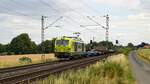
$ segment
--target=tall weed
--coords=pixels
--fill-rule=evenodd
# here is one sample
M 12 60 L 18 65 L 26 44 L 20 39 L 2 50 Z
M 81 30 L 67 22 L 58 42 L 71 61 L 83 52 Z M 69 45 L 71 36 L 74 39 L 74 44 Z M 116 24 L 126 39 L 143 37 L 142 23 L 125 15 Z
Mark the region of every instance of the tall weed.
M 75 70 L 70 70 L 57 75 L 51 75 L 45 80 L 39 80 L 38 79 L 37 84 L 134 84 L 134 80 L 131 73 L 129 66 L 130 65 L 126 62 L 128 61 L 123 62 L 109 61 L 107 58 L 105 62 L 103 61 L 98 62 L 95 64 L 90 66 L 85 69 Z M 123 60 L 126 59 L 125 55 L 123 55 Z M 118 58 L 118 56 L 115 57 Z

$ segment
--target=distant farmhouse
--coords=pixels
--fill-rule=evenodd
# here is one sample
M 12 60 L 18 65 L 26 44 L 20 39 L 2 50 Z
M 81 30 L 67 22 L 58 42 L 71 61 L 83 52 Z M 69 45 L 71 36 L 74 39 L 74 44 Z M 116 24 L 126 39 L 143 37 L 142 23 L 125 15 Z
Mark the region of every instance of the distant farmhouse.
M 148 43 L 143 42 L 136 47 L 140 48 L 143 48 L 150 49 L 150 44 Z
M 150 49 L 150 44 L 146 45 L 145 44 L 144 48 L 149 49 Z

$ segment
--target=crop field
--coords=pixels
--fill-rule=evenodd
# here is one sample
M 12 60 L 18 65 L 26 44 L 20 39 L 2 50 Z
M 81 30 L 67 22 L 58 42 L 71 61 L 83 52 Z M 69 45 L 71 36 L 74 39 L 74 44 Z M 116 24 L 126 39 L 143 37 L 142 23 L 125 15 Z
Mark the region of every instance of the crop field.
M 150 63 L 150 49 L 139 49 L 137 52 L 138 57 L 143 60 L 147 63 Z
M 3 68 L 17 66 L 25 65 L 27 64 L 23 64 L 19 63 L 19 58 L 26 57 L 31 58 L 32 61 L 33 62 L 28 64 L 32 64 L 44 62 L 41 60 L 41 54 L 27 54 L 25 55 L 12 55 L 0 56 L 0 68 Z M 54 57 L 54 54 L 45 54 L 45 60 L 49 61 L 53 61 L 58 59 Z
M 120 55 L 115 55 L 108 58 L 104 60 L 97 62 L 97 63 L 90 66 L 84 69 L 76 70 L 70 70 L 62 73 L 58 75 L 50 75 L 47 79 L 43 80 L 37 80 L 36 84 L 135 84 L 135 80 L 134 79 L 131 72 L 129 63 L 127 59 L 124 54 L 118 54 Z

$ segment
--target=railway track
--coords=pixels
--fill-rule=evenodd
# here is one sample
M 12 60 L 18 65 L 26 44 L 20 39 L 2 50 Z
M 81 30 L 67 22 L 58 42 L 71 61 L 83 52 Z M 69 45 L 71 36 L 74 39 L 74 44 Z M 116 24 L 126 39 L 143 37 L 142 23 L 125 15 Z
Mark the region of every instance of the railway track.
M 24 73 L 31 70 L 30 69 L 30 68 L 37 69 L 39 67 L 44 66 L 42 67 L 46 66 L 59 63 L 64 62 L 65 61 L 52 61 L 54 62 L 50 62 L 35 64 L 22 66 L 12 67 L 8 68 L 0 69 L 0 79 L 4 77 L 11 76 L 12 75 Z
M 62 62 L 56 62 L 52 64 L 52 62 L 48 64 L 48 63 L 43 66 L 45 64 L 36 65 L 32 65 L 36 67 L 33 68 L 31 64 L 31 66 L 24 67 L 18 68 L 20 67 L 16 68 L 15 68 L 11 70 L 11 69 L 0 71 L 0 73 L 8 72 L 9 73 L 13 71 L 17 72 L 18 73 L 18 71 L 22 70 L 26 69 L 30 69 L 28 70 L 23 73 L 17 74 L 4 77 L 0 78 L 0 84 L 12 84 L 25 83 L 29 83 L 31 81 L 35 81 L 33 80 L 44 78 L 50 75 L 51 74 L 58 73 L 66 70 L 75 68 L 84 67 L 92 63 L 94 63 L 99 60 L 104 58 L 108 56 L 107 55 L 103 55 L 103 56 L 92 57 L 75 60 Z M 34 68 L 37 67 L 36 69 Z M 16 69 L 17 71 L 15 71 Z
M 6 73 L 18 70 L 27 69 L 28 68 L 37 67 L 41 66 L 55 63 L 60 62 L 58 61 L 53 61 L 53 62 L 39 63 L 38 64 L 26 65 L 22 66 L 12 67 L 0 69 L 0 74 Z

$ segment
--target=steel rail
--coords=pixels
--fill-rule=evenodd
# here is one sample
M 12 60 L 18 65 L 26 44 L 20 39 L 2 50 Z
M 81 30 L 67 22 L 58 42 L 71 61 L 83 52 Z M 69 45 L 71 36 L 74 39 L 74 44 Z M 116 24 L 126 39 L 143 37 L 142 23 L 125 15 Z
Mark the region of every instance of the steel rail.
M 0 74 L 14 71 L 23 69 L 27 69 L 28 68 L 41 66 L 49 64 L 57 63 L 59 61 L 51 61 L 53 62 L 48 62 L 35 64 L 28 65 L 20 66 L 13 67 L 5 68 L 1 68 L 0 70 Z
M 87 58 L 76 60 L 70 61 L 59 64 L 60 63 L 56 64 L 55 64 L 50 67 L 39 69 L 31 72 L 23 73 L 25 74 L 20 74 L 12 76 L 6 77 L 0 79 L 0 84 L 9 84 L 14 83 L 12 84 L 21 83 L 23 82 L 30 83 L 28 82 L 34 80 L 38 78 L 46 77 L 51 74 L 56 73 L 70 69 L 78 67 L 82 67 L 81 66 L 83 67 L 99 60 L 103 58 L 108 57 L 106 55 L 104 56 L 93 57 Z

